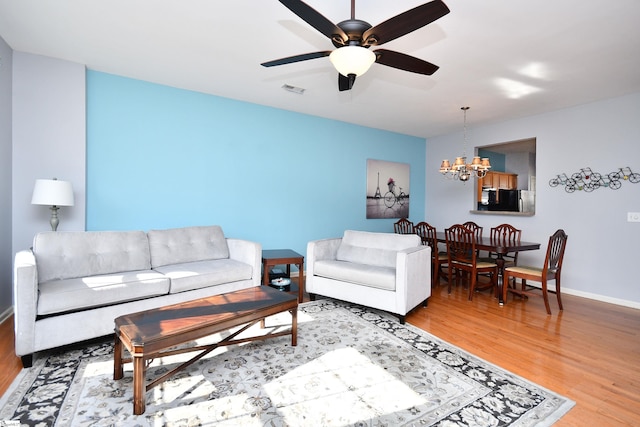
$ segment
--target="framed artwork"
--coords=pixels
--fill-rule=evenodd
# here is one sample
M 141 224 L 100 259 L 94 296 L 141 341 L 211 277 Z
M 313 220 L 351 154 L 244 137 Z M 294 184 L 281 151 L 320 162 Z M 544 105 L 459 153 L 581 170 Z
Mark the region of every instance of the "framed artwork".
M 366 219 L 394 218 L 409 218 L 410 194 L 410 165 L 405 163 L 392 162 L 372 159 L 367 159 L 366 194 Z

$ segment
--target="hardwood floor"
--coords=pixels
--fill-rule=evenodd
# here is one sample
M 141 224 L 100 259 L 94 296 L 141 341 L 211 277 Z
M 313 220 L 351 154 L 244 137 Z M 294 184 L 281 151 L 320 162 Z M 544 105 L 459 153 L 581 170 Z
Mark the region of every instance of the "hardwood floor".
M 470 303 L 467 299 L 467 292 L 461 288 L 455 289 L 448 295 L 445 285 L 434 290 L 427 308 L 419 307 L 407 316 L 407 322 L 423 329 L 473 354 L 575 401 L 576 405 L 558 422 L 556 426 L 625 426 L 640 425 L 640 311 L 563 294 L 564 312 L 558 313 L 555 297 L 551 302 L 552 315 L 547 317 L 542 299 L 514 300 L 509 296 L 508 303 L 502 307 L 486 292 L 476 294 Z M 21 368 L 21 360 L 14 355 L 13 338 L 13 317 L 0 325 L 0 392 L 4 393 Z
M 0 324 L 0 393 L 3 394 L 11 384 L 22 368 L 22 364 L 20 358 L 15 355 L 14 344 L 13 315 Z

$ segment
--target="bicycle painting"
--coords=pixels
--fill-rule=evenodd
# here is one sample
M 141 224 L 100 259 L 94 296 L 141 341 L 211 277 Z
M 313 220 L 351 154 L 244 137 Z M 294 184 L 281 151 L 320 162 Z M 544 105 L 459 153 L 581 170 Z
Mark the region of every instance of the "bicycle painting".
M 409 187 L 410 168 L 409 164 L 369 159 L 367 161 L 367 180 L 366 211 L 367 219 L 386 218 L 405 218 L 409 217 L 410 194 Z

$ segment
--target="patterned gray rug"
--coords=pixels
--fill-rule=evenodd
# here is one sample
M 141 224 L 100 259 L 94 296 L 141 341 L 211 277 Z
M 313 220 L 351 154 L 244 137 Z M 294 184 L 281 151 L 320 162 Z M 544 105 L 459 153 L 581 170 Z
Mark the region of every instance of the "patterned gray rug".
M 426 426 L 549 426 L 573 407 L 574 402 L 488 363 L 410 325 L 400 325 L 395 317 L 357 306 L 329 300 L 300 304 L 298 346 L 291 347 L 290 337 L 282 337 L 219 349 L 147 393 L 146 413 L 139 416 L 132 415 L 132 365 L 125 365 L 125 379 L 113 381 L 112 342 L 92 344 L 86 348 L 38 355 L 33 367 L 23 371 L 0 401 L 0 425 L 45 426 Z M 152 361 L 147 378 L 155 378 L 189 356 L 184 354 Z M 291 316 L 286 313 L 268 319 L 267 329 L 287 327 Z

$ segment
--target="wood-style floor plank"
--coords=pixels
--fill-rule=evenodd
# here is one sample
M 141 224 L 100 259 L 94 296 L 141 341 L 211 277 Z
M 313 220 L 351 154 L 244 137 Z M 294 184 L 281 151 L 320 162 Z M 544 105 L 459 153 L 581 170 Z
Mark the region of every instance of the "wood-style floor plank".
M 449 296 L 445 285 L 435 289 L 426 309 L 420 306 L 407 316 L 407 322 L 428 332 L 481 358 L 576 401 L 576 405 L 555 425 L 562 427 L 593 425 L 604 426 L 640 426 L 640 311 L 563 294 L 564 312 L 559 312 L 554 297 L 551 302 L 552 316 L 547 316 L 541 298 L 514 299 L 510 296 L 505 306 L 500 307 L 495 299 L 486 292 L 476 294 L 471 302 L 467 300 L 467 291 L 461 288 L 455 288 Z M 14 355 L 13 336 L 13 317 L 0 324 L 0 393 L 4 393 L 20 370 L 22 362 Z
M 0 393 L 4 394 L 15 378 L 20 372 L 22 368 L 21 360 L 15 354 L 13 320 L 13 315 L 0 324 Z

